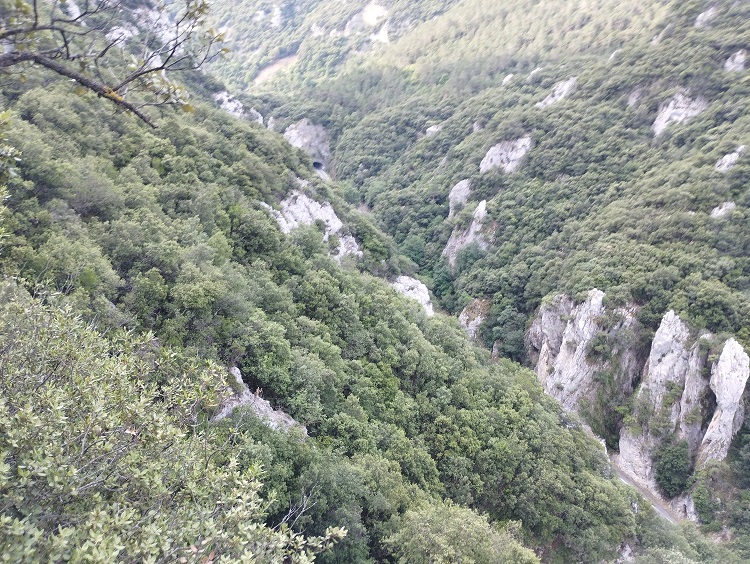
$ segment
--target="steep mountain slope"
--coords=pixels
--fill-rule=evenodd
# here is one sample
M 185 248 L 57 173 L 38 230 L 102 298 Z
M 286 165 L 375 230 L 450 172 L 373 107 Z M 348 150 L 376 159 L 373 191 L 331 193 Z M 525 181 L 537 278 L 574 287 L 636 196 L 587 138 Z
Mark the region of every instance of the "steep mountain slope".
M 111 522 L 95 511 L 115 512 L 125 475 L 96 477 L 81 490 L 72 480 L 85 464 L 69 447 L 66 420 L 81 416 L 69 402 L 59 414 L 52 395 L 97 394 L 96 357 L 115 359 L 102 367 L 107 386 L 148 388 L 141 417 L 149 419 L 148 402 L 168 402 L 170 385 L 202 386 L 209 399 L 199 404 L 185 391 L 192 419 L 174 432 L 202 442 L 207 468 L 255 478 L 262 464 L 265 499 L 251 515 L 276 528 L 281 522 L 308 536 L 327 535 L 328 527 L 344 527 L 349 533 L 319 559 L 332 562 L 384 561 L 422 549 L 421 531 L 439 515 L 473 523 L 471 543 L 462 543 L 455 526 L 434 528 L 433 557 L 453 559 L 457 553 L 493 561 L 537 561 L 519 538 L 551 559 L 593 561 L 615 555 L 624 541 L 641 548 L 669 545 L 696 559 L 701 542 L 658 524 L 649 510 L 634 512 L 635 496 L 614 480 L 598 445 L 540 389 L 532 373 L 509 361 L 491 364 L 486 353 L 472 347 L 455 322 L 443 316 L 428 316 L 421 304 L 399 296 L 381 276 L 399 273 L 400 260 L 386 237 L 336 195 L 336 186 L 319 181 L 309 160 L 273 132 L 198 103 L 194 114 L 163 115 L 155 132 L 93 98 L 71 93 L 69 84 L 28 72 L 26 83 L 14 82 L 2 91 L 2 104 L 14 112 L 6 143 L 21 152 L 16 175 L 8 179 L 2 260 L 3 272 L 39 296 L 35 302 L 16 289 L 3 294 L 4 385 L 8 391 L 3 416 L 2 547 L 16 546 L 24 530 L 33 555 L 55 559 L 66 550 L 88 551 L 85 518 L 95 527 Z M 33 496 L 49 475 L 42 451 L 21 449 L 11 433 L 13 417 L 50 438 L 45 443 L 72 469 L 53 478 L 71 497 Z M 119 540 L 147 517 L 155 499 L 147 497 L 108 527 L 109 554 L 129 561 L 136 554 Z M 187 530 L 179 539 L 195 534 L 198 560 L 207 546 L 229 559 L 233 533 L 217 522 L 204 536 Z M 127 392 L 121 391 L 112 413 L 116 437 L 146 431 L 128 406 Z M 181 482 L 156 456 L 148 476 L 167 497 L 192 486 L 194 478 Z M 294 424 L 289 434 L 267 428 L 269 408 L 284 410 L 306 429 L 307 440 Z M 28 326 L 32 315 L 56 320 L 43 339 Z M 247 406 L 219 423 L 206 422 L 233 401 Z M 340 256 L 348 236 L 362 253 Z M 156 557 L 169 558 L 164 544 L 148 549 Z M 35 397 L 26 419 L 18 406 Z M 65 527 L 66 549 L 58 544 L 59 525 Z M 230 371 L 244 380 L 232 388 Z
M 748 433 L 745 418 L 750 276 L 748 227 L 745 218 L 750 186 L 747 55 L 750 50 L 750 13 L 745 2 L 609 2 L 519 2 L 491 3 L 466 1 L 412 4 L 430 17 L 409 19 L 401 3 L 350 3 L 345 14 L 337 3 L 325 2 L 274 29 L 264 27 L 257 47 L 270 64 L 277 55 L 265 45 L 286 45 L 287 68 L 254 84 L 255 70 L 242 80 L 223 74 L 280 131 L 304 118 L 327 128 L 332 148 L 329 170 L 344 185 L 347 201 L 365 206 L 414 264 L 444 310 L 459 315 L 473 336 L 496 354 L 532 364 L 546 390 L 580 412 L 613 449 L 623 448 L 640 462 L 629 467 L 634 479 L 671 498 L 693 519 L 699 519 L 710 529 L 733 523 L 740 536 L 747 534 L 738 489 L 744 482 Z M 663 343 L 685 348 L 669 377 L 658 377 Z M 677 316 L 690 336 L 663 339 L 670 316 Z M 563 337 L 577 311 L 586 319 L 586 330 Z M 713 497 L 705 493 L 723 478 L 732 485 Z M 542 322 L 550 302 L 559 310 L 548 326 Z M 236 10 L 254 10 L 257 3 L 237 2 Z M 533 322 L 546 337 L 534 344 Z M 591 298 L 594 290 L 603 292 L 595 305 Z M 693 511 L 694 494 L 703 499 Z M 376 12 L 372 25 L 361 24 Z M 241 41 L 232 46 L 244 55 Z

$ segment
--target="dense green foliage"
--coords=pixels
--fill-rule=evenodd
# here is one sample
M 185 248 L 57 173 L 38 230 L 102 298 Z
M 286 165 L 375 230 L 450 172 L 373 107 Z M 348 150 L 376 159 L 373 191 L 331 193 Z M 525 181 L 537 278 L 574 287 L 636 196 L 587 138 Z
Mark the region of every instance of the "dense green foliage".
M 12 108 L 14 119 L 3 145 L 21 151 L 17 177 L 10 177 L 0 266 L 46 303 L 8 296 L 4 322 L 20 329 L 16 341 L 49 364 L 26 363 L 19 393 L 47 395 L 38 405 L 58 405 L 45 388 L 22 391 L 47 373 L 120 401 L 105 413 L 106 427 L 132 429 L 124 397 L 132 397 L 135 421 L 179 434 L 180 443 L 136 442 L 127 461 L 144 470 L 131 515 L 147 512 L 153 496 L 182 489 L 173 467 L 179 459 L 193 479 L 227 483 L 217 491 L 196 484 L 198 510 L 174 531 L 165 527 L 191 506 L 166 504 L 153 525 L 171 544 L 188 547 L 202 525 L 219 550 L 242 538 L 233 521 L 201 522 L 241 479 L 253 530 L 279 550 L 315 552 L 332 527 L 345 527 L 348 535 L 317 558 L 324 562 L 427 561 L 596 562 L 613 557 L 626 540 L 645 552 L 642 558 L 731 563 L 732 557 L 694 532 L 669 528 L 629 490 L 611 478 L 607 459 L 575 418 L 543 395 L 533 373 L 506 359 L 491 364 L 488 353 L 472 347 L 453 319 L 426 316 L 419 305 L 399 297 L 382 278 L 419 270 L 447 311 L 458 312 L 471 297 L 490 296 L 493 306 L 481 335 L 507 357 L 521 359 L 526 322 L 544 296 L 554 291 L 580 292 L 599 285 L 614 301 L 637 300 L 648 329 L 669 304 L 708 328 L 741 332 L 747 312 L 744 214 L 747 163 L 722 176 L 711 165 L 741 141 L 747 119 L 729 103 L 746 93 L 747 82 L 713 69 L 697 81 L 683 66 L 666 73 L 642 34 L 661 30 L 669 12 L 661 2 L 622 22 L 627 8 L 604 1 L 569 10 L 553 21 L 549 1 L 522 15 L 520 1 L 491 7 L 485 2 L 394 2 L 389 5 L 393 43 L 376 50 L 367 34 L 339 35 L 365 3 L 278 3 L 282 25 L 274 25 L 274 4 L 261 1 L 217 5 L 217 25 L 232 25 L 237 50 L 264 50 L 217 66 L 230 84 L 245 86 L 278 57 L 298 56 L 282 88 L 251 99 L 259 110 L 285 124 L 304 115 L 326 124 L 334 136 L 337 184 L 316 180 L 308 159 L 278 135 L 197 103 L 195 115 L 162 115 L 154 132 L 63 84 L 29 73 L 26 83 L 7 81 L 0 92 L 0 108 Z M 218 390 L 230 366 L 240 367 L 246 384 L 305 425 L 310 436 L 272 431 L 245 409 L 217 424 L 205 423 L 215 402 L 191 396 L 189 417 L 168 402 L 181 389 Z M 332 260 L 318 224 L 299 228 L 286 237 L 264 207 L 301 188 L 318 201 L 329 201 L 364 250 L 362 259 Z M 693 59 L 717 64 L 743 41 L 742 6 L 728 7 L 710 30 L 688 30 L 699 8 L 691 4 L 655 49 L 666 62 L 685 55 L 685 35 Z M 678 87 L 699 90 L 713 102 L 705 114 L 654 140 L 649 129 L 656 106 Z M 487 251 L 469 247 L 451 270 L 439 255 L 455 225 L 465 226 L 478 200 L 486 198 L 495 241 Z M 106 513 L 127 494 L 117 482 L 102 499 L 44 499 L 44 510 L 78 522 L 68 542 L 80 544 L 95 509 Z M 535 145 L 518 174 L 478 173 L 478 162 L 491 144 L 529 133 Z M 30 457 L 56 456 L 60 433 L 76 433 L 61 414 L 51 411 L 27 442 Z M 54 550 L 56 523 L 35 523 L 40 512 L 24 492 L 14 510 L 3 504 L 3 521 L 16 519 Z M 579 81 L 572 97 L 545 111 L 534 106 L 575 63 Z M 49 340 L 41 339 L 10 313 L 27 304 L 62 327 Z M 472 199 L 466 209 L 447 221 L 447 191 L 461 178 L 472 178 Z M 116 532 L 125 522 L 108 526 L 114 552 L 122 559 L 137 558 L 138 529 L 127 539 Z M 2 493 L 25 488 L 14 456 L 7 455 Z M 729 221 L 713 222 L 707 212 L 728 198 L 740 204 Z M 605 420 L 607 408 L 591 406 L 605 432 L 615 436 L 622 417 Z M 217 80 L 197 77 L 193 90 L 207 95 L 223 87 Z M 67 475 L 54 474 L 53 486 L 69 492 L 79 486 Z M 309 28 L 326 18 L 319 46 Z M 632 109 L 626 99 L 637 86 L 643 93 Z M 108 379 L 98 388 L 96 358 Z M 360 202 L 372 207 L 372 216 L 354 211 Z M 437 123 L 443 130 L 425 138 L 426 127 Z M 501 87 L 507 72 L 522 75 Z M 109 438 L 130 448 L 122 433 Z M 738 36 L 722 43 L 727 27 Z M 542 62 L 547 69 L 524 78 Z M 2 441 L 15 431 L 5 424 Z M 607 354 L 606 342 L 592 354 Z

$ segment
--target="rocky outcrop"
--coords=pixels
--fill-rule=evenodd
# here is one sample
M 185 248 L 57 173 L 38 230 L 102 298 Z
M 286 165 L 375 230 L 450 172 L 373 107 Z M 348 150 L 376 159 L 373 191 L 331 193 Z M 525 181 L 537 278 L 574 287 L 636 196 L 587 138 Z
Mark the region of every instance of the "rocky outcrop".
M 488 317 L 492 301 L 488 299 L 475 299 L 464 308 L 459 316 L 459 322 L 466 332 L 469 338 L 473 340 L 477 339 L 480 328 L 482 324 Z
M 307 429 L 283 411 L 273 409 L 270 403 L 261 397 L 261 391 L 251 392 L 244 382 L 239 368 L 233 367 L 229 370 L 231 377 L 235 380 L 235 384 L 225 388 L 222 393 L 223 397 L 218 410 L 211 420 L 213 422 L 218 422 L 232 414 L 235 409 L 242 407 L 248 407 L 268 428 L 287 432 L 293 429 L 300 429 L 307 437 Z
M 722 218 L 729 214 L 737 207 L 735 203 L 731 201 L 727 201 L 718 206 L 712 210 L 710 216 L 715 219 Z
M 571 93 L 577 82 L 577 77 L 572 77 L 564 81 L 559 82 L 555 84 L 551 93 L 543 100 L 535 104 L 537 108 L 545 108 L 565 98 Z
M 449 194 L 449 218 L 454 216 L 467 202 L 471 191 L 471 181 L 468 179 L 464 179 L 453 186 Z
M 472 244 L 477 244 L 482 250 L 486 250 L 489 244 L 482 231 L 485 218 L 487 214 L 486 206 L 487 202 L 483 200 L 477 207 L 474 212 L 471 224 L 466 230 L 462 230 L 457 227 L 454 229 L 442 255 L 446 257 L 451 268 L 455 268 L 458 254 L 461 250 Z
M 698 15 L 696 19 L 694 24 L 696 28 L 704 28 L 708 26 L 713 20 L 717 14 L 717 9 L 714 5 L 707 10 Z
M 244 105 L 227 91 L 227 90 L 213 94 L 213 99 L 223 110 L 232 115 L 239 118 L 245 117 L 245 110 Z M 252 111 L 260 117 L 259 123 L 263 124 L 263 119 L 257 111 Z M 254 114 L 253 118 L 257 121 L 257 118 Z
M 745 70 L 745 65 L 747 57 L 747 51 L 743 49 L 736 52 L 731 56 L 727 60 L 724 65 L 724 69 L 729 72 L 741 72 Z
M 707 353 L 701 347 L 699 341 L 692 340 L 690 329 L 674 311 L 669 311 L 663 318 L 653 338 L 651 349 L 643 374 L 641 386 L 636 397 L 634 418 L 643 426 L 622 429 L 620 440 L 619 466 L 632 480 L 658 496 L 653 459 L 653 453 L 665 434 L 679 433 L 695 445 L 700 439 L 700 415 L 695 419 L 695 408 L 699 408 L 707 383 L 702 375 Z M 711 335 L 703 335 L 704 340 Z
M 331 155 L 329 137 L 327 131 L 324 126 L 313 124 L 309 119 L 305 118 L 293 124 L 284 132 L 284 136 L 291 145 L 301 149 L 308 153 L 313 160 L 314 165 L 318 168 L 325 169 Z
M 744 421 L 744 406 L 740 403 L 750 374 L 750 360 L 743 348 L 735 339 L 731 338 L 725 344 L 719 359 L 713 366 L 710 381 L 710 386 L 716 397 L 716 409 L 704 437 L 699 450 L 697 467 L 701 468 L 710 460 L 725 460 L 731 442 Z
M 406 276 L 400 276 L 392 283 L 392 287 L 401 294 L 411 299 L 418 301 L 423 307 L 426 313 L 430 317 L 434 315 L 434 311 L 427 286 L 419 280 Z
M 369 28 L 377 26 L 388 14 L 388 10 L 383 6 L 374 2 L 371 2 L 364 7 L 362 11 L 353 16 L 346 24 L 344 34 L 349 35 L 362 32 Z
M 339 218 L 330 204 L 326 202 L 322 204 L 311 198 L 299 190 L 294 190 L 286 199 L 281 202 L 281 212 L 266 204 L 260 204 L 275 218 L 283 233 L 288 234 L 294 229 L 303 225 L 311 225 L 321 220 L 325 226 L 323 240 L 327 242 L 333 234 L 339 237 L 339 248 L 335 258 L 340 259 L 347 255 L 362 256 L 362 252 L 356 240 L 350 235 L 343 231 L 343 223 Z
M 588 349 L 599 329 L 597 320 L 604 312 L 603 302 L 604 293 L 598 290 L 592 290 L 583 304 L 570 309 L 571 301 L 559 297 L 554 299 L 550 307 L 537 318 L 529 331 L 529 342 L 538 352 L 539 360 L 536 367 L 536 373 L 546 393 L 555 398 L 567 409 L 575 409 L 582 397 L 590 395 L 594 381 L 595 365 L 588 361 Z M 539 326 L 536 321 L 546 319 L 551 322 L 549 326 Z M 564 330 L 560 333 L 565 318 L 570 319 L 564 325 Z
M 724 156 L 716 162 L 715 168 L 720 172 L 727 172 L 733 168 L 746 148 L 745 145 L 740 145 L 735 151 Z
M 514 140 L 504 141 L 490 148 L 483 159 L 480 164 L 480 172 L 483 173 L 495 168 L 501 168 L 506 173 L 512 173 L 518 169 L 523 158 L 531 148 L 531 137 L 527 135 L 521 138 Z
M 443 126 L 439 124 L 438 124 L 428 127 L 425 131 L 425 136 L 427 137 L 431 137 L 441 132 L 443 128 Z
M 692 99 L 681 93 L 679 93 L 671 99 L 660 106 L 658 114 L 652 126 L 655 135 L 660 135 L 667 127 L 670 123 L 680 123 L 700 114 L 708 108 L 708 102 L 700 97 Z

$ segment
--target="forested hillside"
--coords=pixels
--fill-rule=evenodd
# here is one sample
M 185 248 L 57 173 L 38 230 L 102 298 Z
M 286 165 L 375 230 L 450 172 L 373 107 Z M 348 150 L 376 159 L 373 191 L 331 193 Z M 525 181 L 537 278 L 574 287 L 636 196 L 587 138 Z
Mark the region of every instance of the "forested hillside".
M 240 58 L 251 62 L 243 76 L 227 61 L 215 66 L 234 94 L 261 113 L 269 126 L 282 132 L 306 119 L 327 129 L 331 144 L 330 171 L 348 202 L 365 210 L 407 256 L 443 311 L 459 316 L 468 334 L 495 354 L 534 367 L 546 391 L 580 413 L 611 449 L 637 455 L 638 465 L 623 461 L 643 484 L 709 532 L 722 530 L 747 552 L 747 524 L 744 515 L 749 430 L 744 417 L 750 318 L 747 209 L 750 184 L 747 57 L 750 46 L 750 13 L 746 4 L 729 1 L 652 2 L 482 2 L 411 2 L 412 12 L 402 2 L 280 2 L 275 18 L 270 2 L 236 1 L 232 10 L 253 16 L 252 33 L 236 33 L 224 11 L 216 12 L 217 21 L 227 25 L 227 42 Z M 731 349 L 739 351 L 733 393 L 721 385 L 719 361 Z M 722 412 L 737 415 L 725 429 L 721 453 L 707 454 Z M 663 358 L 672 361 L 659 342 L 686 360 L 658 367 Z M 575 335 L 577 319 L 593 328 L 585 335 Z M 673 318 L 685 338 L 666 334 Z M 733 395 L 731 409 L 720 397 Z
M 615 304 L 638 299 L 645 329 L 653 329 L 668 304 L 711 331 L 733 331 L 742 342 L 745 310 L 742 211 L 747 166 L 740 157 L 726 174 L 713 170 L 713 161 L 743 141 L 744 106 L 726 110 L 748 84 L 743 75 L 716 69 L 699 85 L 683 67 L 684 82 L 673 85 L 658 61 L 643 57 L 646 34 L 663 32 L 658 53 L 677 53 L 679 30 L 691 29 L 697 9 L 654 5 L 633 16 L 607 1 L 548 17 L 549 2 L 523 15 L 520 1 L 498 11 L 479 2 L 395 2 L 387 6 L 322 2 L 216 4 L 210 14 L 236 53 L 185 78 L 183 112 L 143 106 L 149 120 L 137 119 L 114 95 L 80 87 L 34 64 L 2 71 L 0 181 L 7 189 L 0 228 L 0 385 L 0 552 L 6 561 L 373 562 L 602 562 L 634 554 L 639 562 L 741 562 L 745 551 L 741 505 L 731 505 L 737 544 L 717 544 L 689 523 L 674 528 L 617 478 L 603 450 L 578 417 L 544 393 L 536 375 L 524 366 L 523 333 L 542 298 L 555 291 L 582 292 L 598 285 Z M 327 127 L 333 146 L 331 182 L 277 132 L 214 107 L 222 83 L 281 129 L 304 117 Z M 398 294 L 391 282 L 402 275 L 423 277 L 444 311 L 458 313 L 472 298 L 488 296 L 493 304 L 479 332 L 501 359 L 471 342 L 457 321 Z M 654 138 L 651 112 L 681 87 L 711 102 L 698 118 Z M 726 47 L 719 38 L 741 32 L 742 6 L 728 4 L 708 28 L 695 28 L 695 59 L 710 45 L 721 67 L 743 40 Z M 440 255 L 454 229 L 469 225 L 483 207 L 494 231 L 446 258 Z M 489 148 L 505 140 L 524 150 L 530 150 L 513 174 L 479 165 Z M 536 107 L 573 70 L 578 79 L 566 99 Z M 468 178 L 470 194 L 448 220 L 450 187 Z M 280 58 L 286 67 L 255 92 L 251 81 Z M 731 200 L 730 221 L 711 222 L 710 207 Z M 745 447 L 727 473 L 746 469 Z M 724 318 L 703 305 L 719 295 Z M 714 508 L 719 528 L 730 517 L 725 506 Z M 707 119 L 725 135 L 702 133 Z M 643 90 L 631 109 L 632 80 Z M 700 178 L 712 180 L 712 192 L 701 191 Z M 557 37 L 547 31 L 573 20 Z M 123 70 L 119 53 L 109 69 Z M 671 177 L 674 193 L 659 189 Z

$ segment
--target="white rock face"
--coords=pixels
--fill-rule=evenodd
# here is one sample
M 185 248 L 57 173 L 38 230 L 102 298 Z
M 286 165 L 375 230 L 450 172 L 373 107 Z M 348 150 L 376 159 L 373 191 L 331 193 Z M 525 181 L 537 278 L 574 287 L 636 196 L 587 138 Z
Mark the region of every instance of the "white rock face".
M 505 76 L 502 81 L 502 86 L 506 86 L 507 85 L 513 80 L 514 76 L 514 74 L 509 74 Z
M 555 84 L 551 93 L 543 100 L 534 105 L 537 107 L 542 108 L 547 107 L 565 98 L 571 93 L 577 82 L 577 77 L 572 77 L 564 81 L 559 82 Z
M 480 326 L 487 318 L 492 302 L 488 299 L 475 299 L 464 308 L 459 317 L 459 322 L 466 332 L 470 339 L 476 340 Z
M 69 18 L 74 19 L 78 19 L 81 15 L 81 11 L 77 3 L 72 0 L 66 0 L 65 2 L 61 2 L 60 5 L 61 8 Z
M 733 168 L 746 148 L 746 145 L 740 145 L 735 151 L 724 156 L 716 163 L 715 168 L 720 172 L 727 172 Z
M 294 229 L 303 225 L 309 225 L 321 220 L 325 225 L 323 240 L 328 241 L 331 235 L 337 235 L 340 241 L 338 252 L 335 258 L 340 259 L 347 255 L 362 256 L 362 252 L 357 242 L 351 235 L 343 233 L 343 224 L 329 203 L 319 203 L 297 189 L 281 202 L 281 212 L 277 211 L 266 204 L 261 204 L 275 218 L 283 233 L 288 234 Z
M 745 70 L 745 65 L 747 57 L 747 51 L 743 49 L 736 52 L 730 57 L 727 60 L 724 67 L 726 71 L 731 72 L 741 72 Z
M 597 320 L 604 312 L 603 304 L 604 292 L 595 289 L 590 291 L 586 301 L 573 309 L 569 314 L 572 318 L 566 325 L 557 354 L 551 367 L 548 364 L 546 373 L 538 369 L 537 373 L 546 393 L 555 398 L 567 409 L 575 409 L 580 399 L 591 392 L 597 367 L 588 361 L 588 347 L 599 331 Z M 559 329 L 559 325 L 555 324 L 555 330 Z
M 401 294 L 411 299 L 418 301 L 423 307 L 426 313 L 430 317 L 434 315 L 434 311 L 429 294 L 428 289 L 425 284 L 418 280 L 407 276 L 400 276 L 391 284 L 394 289 Z
M 366 28 L 372 28 L 377 26 L 388 14 L 387 8 L 374 2 L 370 2 L 364 9 L 349 20 L 345 26 L 344 35 L 349 35 L 361 32 Z
M 257 111 L 254 107 L 251 107 L 247 112 L 251 120 L 256 122 L 263 126 L 264 123 L 264 119 L 261 113 Z
M 474 243 L 478 244 L 481 249 L 486 250 L 489 244 L 481 232 L 483 223 L 487 213 L 486 208 L 486 201 L 481 201 L 474 212 L 472 222 L 468 229 L 462 232 L 458 228 L 454 229 L 442 255 L 447 257 L 451 268 L 455 267 L 457 258 L 459 251 Z
M 453 217 L 457 211 L 459 211 L 467 203 L 471 190 L 471 183 L 470 179 L 464 179 L 452 187 L 449 196 L 449 217 Z
M 670 123 L 680 123 L 692 117 L 699 115 L 708 108 L 708 102 L 702 98 L 691 99 L 683 94 L 679 93 L 668 102 L 660 106 L 659 112 L 652 128 L 657 136 L 663 132 Z
M 273 409 L 269 402 L 261 397 L 260 392 L 252 393 L 244 382 L 240 370 L 236 367 L 231 367 L 230 374 L 237 382 L 236 388 L 241 391 L 236 392 L 230 388 L 225 390 L 226 396 L 221 403 L 219 412 L 212 418 L 212 422 L 217 422 L 229 416 L 237 407 L 248 407 L 268 427 L 275 430 L 288 431 L 294 428 L 301 429 L 307 437 L 307 429 L 296 421 L 290 416 L 282 411 Z
M 572 299 L 565 295 L 559 295 L 554 297 L 550 303 L 542 305 L 529 330 L 526 337 L 526 346 L 537 374 L 541 382 L 545 382 L 555 370 L 555 362 L 561 348 L 563 340 L 563 335 L 568 324 L 567 320 L 572 318 L 572 313 L 575 305 Z
M 323 169 L 330 158 L 330 146 L 328 133 L 324 126 L 313 124 L 309 119 L 305 118 L 292 125 L 284 132 L 284 136 L 291 145 L 295 147 L 300 148 L 309 154 L 314 162 L 319 162 Z
M 690 329 L 674 311 L 669 311 L 662 319 L 661 323 L 653 338 L 651 349 L 642 377 L 642 382 L 635 404 L 653 414 L 651 421 L 657 416 L 666 415 L 668 419 L 667 433 L 676 432 L 694 446 L 700 441 L 700 414 L 696 421 L 694 408 L 700 408 L 700 401 L 707 386 L 702 374 L 706 359 L 706 351 L 701 351 L 699 343 L 691 340 Z M 658 431 L 647 425 L 641 430 L 630 430 L 625 428 L 621 431 L 619 465 L 630 478 L 656 496 L 660 496 L 656 482 L 653 461 L 653 450 L 661 443 Z M 703 334 L 700 338 L 709 339 L 711 334 Z M 670 406 L 664 401 L 670 397 Z
M 222 91 L 213 95 L 213 99 L 223 110 L 232 115 L 239 118 L 244 117 L 245 113 L 244 105 L 227 91 Z M 261 124 L 262 122 L 262 116 L 261 118 Z
M 716 397 L 717 407 L 701 444 L 698 457 L 697 467 L 702 469 L 709 460 L 724 460 L 727 455 L 731 441 L 743 423 L 744 413 L 740 403 L 750 374 L 750 359 L 740 344 L 731 337 L 725 344 L 719 359 L 713 366 L 711 375 L 710 386 Z
M 429 137 L 433 136 L 442 131 L 443 127 L 439 124 L 435 125 L 433 125 L 427 128 L 425 132 L 425 136 Z
M 528 135 L 518 139 L 509 141 L 504 141 L 490 148 L 480 164 L 480 172 L 483 173 L 495 168 L 502 168 L 505 173 L 512 173 L 518 169 L 524 156 L 528 153 L 531 148 L 531 137 Z
M 717 15 L 717 11 L 716 7 L 712 7 L 698 15 L 696 19 L 694 24 L 696 28 L 703 28 L 708 26 L 715 17 Z
M 711 213 L 711 218 L 721 218 L 726 216 L 730 213 L 736 208 L 736 204 L 732 201 L 728 201 L 723 203 L 719 206 L 713 209 Z

